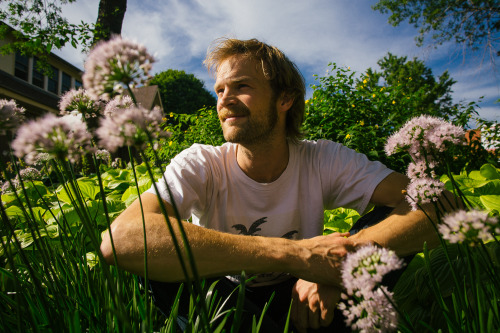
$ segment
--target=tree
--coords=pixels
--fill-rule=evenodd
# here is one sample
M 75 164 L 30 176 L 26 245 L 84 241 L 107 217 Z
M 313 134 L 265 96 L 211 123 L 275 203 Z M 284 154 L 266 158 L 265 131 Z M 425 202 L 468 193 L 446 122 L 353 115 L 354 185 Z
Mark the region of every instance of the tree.
M 399 57 L 389 53 L 377 62 L 380 67 L 380 72 L 376 71 L 371 68 L 367 70 L 365 76 L 369 78 L 365 84 L 365 89 L 374 91 L 378 90 L 382 87 L 400 87 L 400 93 L 407 96 L 411 96 L 412 102 L 411 108 L 413 113 L 418 114 L 427 114 L 458 122 L 456 104 L 452 104 L 452 86 L 457 82 L 449 77 L 449 73 L 446 71 L 438 77 L 434 76 L 431 68 L 427 67 L 424 62 L 415 58 L 409 61 L 406 56 Z M 462 119 L 459 125 L 465 125 L 470 119 Z M 363 85 L 362 81 L 358 80 L 357 85 Z
M 383 13 L 392 13 L 387 21 L 395 27 L 405 20 L 419 29 L 420 34 L 416 37 L 417 45 L 423 45 L 425 36 L 429 35 L 432 40 L 438 45 L 451 41 L 461 45 L 466 49 L 474 51 L 484 48 L 484 55 L 489 54 L 492 65 L 494 66 L 496 56 L 500 56 L 500 7 L 497 0 L 442 0 L 438 1 L 432 0 L 380 0 L 372 8 Z
M 5 39 L 8 34 L 13 34 L 16 41 L 0 46 L 0 54 L 7 54 L 18 52 L 30 56 L 35 55 L 43 61 L 53 49 L 61 49 L 69 43 L 76 49 L 79 45 L 84 49 L 88 49 L 99 40 L 108 40 L 112 34 L 120 34 L 124 15 L 126 8 L 126 0 L 101 0 L 99 4 L 99 10 L 96 24 L 91 24 L 84 22 L 77 24 L 70 24 L 67 19 L 61 16 L 61 6 L 75 2 L 77 0 L 0 0 L 0 21 L 5 23 L 0 26 L 0 39 Z
M 475 103 L 463 104 L 452 104 L 450 93 L 454 82 L 446 72 L 436 79 L 431 70 L 422 62 L 416 59 L 408 61 L 406 57 L 399 57 L 389 54 L 380 60 L 381 72 L 369 68 L 365 73 L 359 75 L 347 68 L 339 68 L 335 63 L 330 64 L 330 74 L 317 78 L 318 84 L 313 86 L 313 98 L 306 102 L 306 113 L 304 129 L 309 139 L 327 139 L 342 143 L 348 147 L 365 154 L 371 159 L 380 161 L 397 171 L 404 172 L 409 161 L 408 156 L 386 156 L 384 149 L 387 138 L 411 118 L 424 114 L 431 115 L 449 120 L 458 125 L 465 125 L 476 112 Z
M 127 0 L 100 0 L 99 7 L 98 16 L 95 27 L 94 34 L 93 44 L 95 44 L 100 40 L 109 40 L 113 35 L 117 34 L 121 34 L 122 25 L 127 6 Z
M 150 82 L 150 85 L 158 85 L 165 112 L 167 113 L 171 112 L 179 114 L 193 114 L 198 110 L 204 107 L 216 106 L 216 99 L 208 90 L 204 88 L 204 82 L 195 77 L 193 74 L 187 74 L 182 70 L 177 70 L 169 69 L 155 75 Z

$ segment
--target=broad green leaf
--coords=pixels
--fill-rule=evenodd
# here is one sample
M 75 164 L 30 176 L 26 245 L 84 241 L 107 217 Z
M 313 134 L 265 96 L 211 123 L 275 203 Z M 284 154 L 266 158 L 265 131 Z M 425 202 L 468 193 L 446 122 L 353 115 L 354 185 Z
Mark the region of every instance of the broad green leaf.
M 125 191 L 130 185 L 131 184 L 127 181 L 121 180 L 112 180 L 107 183 L 107 188 L 114 190 L 116 189 L 117 190 Z
M 78 186 L 84 198 L 92 200 L 94 200 L 96 196 L 100 191 L 99 186 L 95 184 L 91 179 L 85 178 L 86 179 L 81 179 L 77 181 Z
M 5 210 L 8 217 L 11 222 L 17 221 L 22 222 L 26 221 L 23 211 L 20 207 L 16 206 L 11 206 L 5 209 Z
M 147 167 L 144 162 L 135 167 L 136 173 L 140 175 L 146 175 L 148 174 L 147 169 Z
M 490 164 L 486 164 L 480 167 L 480 174 L 484 177 L 489 180 L 496 179 L 500 179 L 500 174 L 496 168 L 492 165 Z
M 17 199 L 14 193 L 10 192 L 7 193 L 1 195 L 1 200 L 5 207 L 7 205 Z
M 481 202 L 487 210 L 495 210 L 500 211 L 500 195 L 483 195 L 479 197 Z
M 469 173 L 468 178 L 470 178 L 478 180 L 487 180 L 487 178 L 483 175 L 481 171 L 477 170 L 474 170 Z
M 474 189 L 474 194 L 481 195 L 500 194 L 500 179 L 495 179 L 490 181 L 483 186 Z
M 96 196 L 99 192 L 99 186 L 97 185 L 91 180 L 87 178 L 82 178 L 77 181 L 77 185 L 84 199 L 94 200 Z M 74 200 L 76 200 L 74 193 L 69 184 L 66 184 L 66 187 L 69 188 L 70 193 L 68 194 L 65 188 L 61 184 L 56 191 L 58 196 L 59 200 L 63 201 L 67 203 L 73 203 L 71 197 Z

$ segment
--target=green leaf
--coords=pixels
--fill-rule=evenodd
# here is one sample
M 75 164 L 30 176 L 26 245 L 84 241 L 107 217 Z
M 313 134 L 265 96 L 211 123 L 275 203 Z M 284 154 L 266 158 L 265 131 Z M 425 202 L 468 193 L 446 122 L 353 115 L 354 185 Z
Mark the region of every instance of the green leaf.
M 481 202 L 487 210 L 495 210 L 500 211 L 500 195 L 483 195 L 479 197 Z
M 495 179 L 488 182 L 488 183 L 483 186 L 474 189 L 474 194 L 479 195 L 481 195 L 500 194 L 500 179 Z
M 131 184 L 127 181 L 121 180 L 112 180 L 107 183 L 107 188 L 114 190 L 116 190 L 125 191 L 130 185 Z
M 500 174 L 496 168 L 492 165 L 490 164 L 486 164 L 480 167 L 480 174 L 484 177 L 489 180 L 496 179 L 500 179 Z

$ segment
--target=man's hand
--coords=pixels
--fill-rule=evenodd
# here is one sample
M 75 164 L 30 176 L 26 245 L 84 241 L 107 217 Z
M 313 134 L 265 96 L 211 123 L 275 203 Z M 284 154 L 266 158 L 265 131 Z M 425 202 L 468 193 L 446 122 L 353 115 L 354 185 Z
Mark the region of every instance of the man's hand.
M 300 332 L 306 332 L 308 328 L 316 329 L 330 325 L 334 317 L 334 311 L 340 298 L 341 290 L 336 287 L 319 284 L 299 279 L 296 283 L 292 290 L 292 298 L 291 321 Z
M 299 271 L 294 272 L 295 276 L 305 280 L 328 285 L 341 286 L 340 270 L 343 257 L 349 252 L 354 251 L 355 243 L 348 237 L 350 233 L 335 233 L 327 236 L 318 236 L 313 238 L 300 240 L 296 242 L 303 249 L 301 257 L 304 261 L 302 265 L 296 267 L 301 267 Z

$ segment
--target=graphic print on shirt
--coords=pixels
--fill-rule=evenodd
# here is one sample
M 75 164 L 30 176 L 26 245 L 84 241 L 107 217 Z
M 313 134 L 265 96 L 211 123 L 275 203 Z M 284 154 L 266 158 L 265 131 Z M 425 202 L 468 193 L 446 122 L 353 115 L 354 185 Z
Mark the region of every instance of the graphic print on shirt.
M 262 230 L 262 229 L 258 227 L 262 224 L 267 222 L 267 217 L 264 217 L 259 219 L 252 223 L 249 229 L 244 225 L 242 224 L 236 224 L 231 227 L 237 230 L 238 230 L 240 235 L 260 236 L 259 235 L 255 233 Z M 297 230 L 293 230 L 284 234 L 281 238 L 292 239 L 293 235 L 299 232 Z

